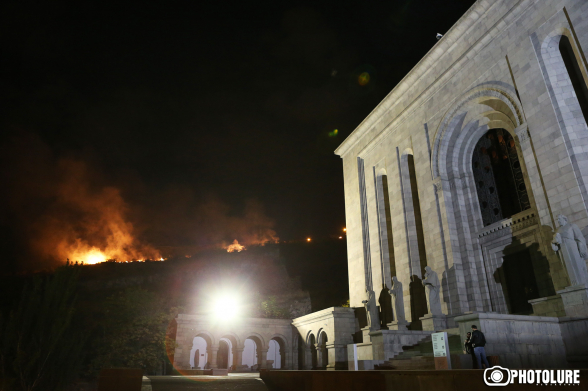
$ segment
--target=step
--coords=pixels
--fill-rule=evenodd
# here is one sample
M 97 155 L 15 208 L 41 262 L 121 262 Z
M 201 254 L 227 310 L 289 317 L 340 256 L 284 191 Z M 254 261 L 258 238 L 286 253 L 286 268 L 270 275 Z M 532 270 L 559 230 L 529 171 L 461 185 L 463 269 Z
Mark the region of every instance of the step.
M 435 368 L 434 357 L 430 356 L 419 356 L 417 357 L 413 357 L 409 359 L 394 359 L 386 361 L 382 367 L 385 367 L 386 369 L 407 370 L 426 370 Z

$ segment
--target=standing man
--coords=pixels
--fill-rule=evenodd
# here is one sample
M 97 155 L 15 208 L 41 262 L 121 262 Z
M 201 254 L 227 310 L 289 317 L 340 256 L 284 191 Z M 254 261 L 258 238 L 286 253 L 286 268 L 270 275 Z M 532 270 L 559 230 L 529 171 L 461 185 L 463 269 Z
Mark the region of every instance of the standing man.
M 486 355 L 484 346 L 486 342 L 484 334 L 478 330 L 476 325 L 472 325 L 471 328 L 472 329 L 471 344 L 474 349 L 474 353 L 476 357 L 477 361 L 478 368 L 482 370 L 482 363 L 488 368 L 490 367 Z

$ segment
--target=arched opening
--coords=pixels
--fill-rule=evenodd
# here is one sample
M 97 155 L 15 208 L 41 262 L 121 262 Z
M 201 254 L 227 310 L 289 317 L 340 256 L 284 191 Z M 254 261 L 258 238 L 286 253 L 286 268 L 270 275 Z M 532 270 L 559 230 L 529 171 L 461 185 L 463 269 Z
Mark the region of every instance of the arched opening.
M 229 369 L 232 365 L 233 360 L 232 343 L 229 338 L 221 338 L 219 341 L 219 348 L 217 356 L 217 367 L 221 369 Z
M 206 339 L 201 336 L 197 336 L 193 338 L 193 343 L 192 348 L 190 354 L 190 364 L 191 368 L 196 369 L 204 369 L 208 361 L 208 347 L 210 346 Z
M 228 356 L 227 369 L 234 371 L 239 370 L 241 365 L 242 358 L 239 349 L 240 344 L 237 338 L 234 335 L 228 334 L 223 336 L 220 340 L 225 342 L 228 346 L 228 351 L 227 358 Z M 221 353 L 220 346 L 219 342 L 219 356 Z
M 257 348 L 257 344 L 255 340 L 251 338 L 249 338 L 244 341 L 244 348 L 242 356 L 242 366 L 246 366 L 252 370 L 257 370 L 258 366 Z
M 574 53 L 570 40 L 566 35 L 562 35 L 559 44 L 559 50 L 560 52 L 572 85 L 580 106 L 583 115 L 586 122 L 588 123 L 588 89 L 580 68 L 580 65 Z
M 314 335 L 312 334 L 311 333 L 308 339 L 308 343 L 310 348 L 311 358 L 311 363 L 312 369 L 317 369 L 318 359 L 317 354 L 316 343 L 316 339 Z
M 284 355 L 285 350 L 283 347 L 283 342 L 279 339 L 275 338 L 269 341 L 267 356 L 267 364 L 268 368 L 276 369 L 280 369 L 285 367 L 285 353 Z
M 473 152 L 472 161 L 472 167 L 483 224 L 486 226 L 514 215 L 531 207 L 515 142 L 509 132 L 503 129 L 491 129 L 479 139 Z
M 304 340 L 301 335 L 298 335 L 298 342 L 297 346 L 298 354 L 298 369 L 301 370 L 305 369 L 305 345 Z
M 328 352 L 326 346 L 328 340 L 326 332 L 322 331 L 320 335 L 319 340 L 319 345 L 318 349 L 320 349 L 320 357 L 321 361 L 318 366 L 322 369 L 326 369 L 329 363 L 328 356 Z

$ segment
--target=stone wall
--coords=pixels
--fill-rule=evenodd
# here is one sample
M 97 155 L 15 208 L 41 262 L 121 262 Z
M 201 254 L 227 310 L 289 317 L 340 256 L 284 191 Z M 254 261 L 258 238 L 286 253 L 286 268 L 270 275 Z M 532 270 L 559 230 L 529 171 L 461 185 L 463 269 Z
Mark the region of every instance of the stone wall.
M 562 336 L 565 346 L 568 364 L 572 368 L 588 368 L 588 340 L 587 336 L 588 324 L 588 318 L 573 318 L 565 317 L 560 319 L 560 323 Z
M 490 313 L 480 313 L 460 316 L 454 319 L 459 326 L 460 335 L 463 344 L 467 332 L 471 331 L 471 325 L 477 325 L 478 329 L 484 333 L 487 342 L 485 348 L 486 354 L 499 356 L 500 365 L 510 369 L 523 368 L 567 368 L 566 351 L 564 339 L 558 318 L 554 317 L 525 316 Z M 570 334 L 573 333 L 572 328 L 576 329 L 570 324 Z M 581 325 L 577 325 L 580 329 Z

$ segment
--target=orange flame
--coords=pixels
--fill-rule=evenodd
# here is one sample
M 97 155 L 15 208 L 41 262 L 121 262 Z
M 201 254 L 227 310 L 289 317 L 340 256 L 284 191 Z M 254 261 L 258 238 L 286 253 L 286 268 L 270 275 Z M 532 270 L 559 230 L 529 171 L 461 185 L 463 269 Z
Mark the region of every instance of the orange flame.
M 111 260 L 124 263 L 147 260 L 163 260 L 159 251 L 148 245 L 142 243 L 137 239 L 134 227 L 127 217 L 128 206 L 121 196 L 119 189 L 108 186 L 96 189 L 91 186 L 84 164 L 72 161 L 63 161 L 62 166 L 65 172 L 64 179 L 57 187 L 55 213 L 46 217 L 40 226 L 42 234 L 35 244 L 45 252 L 64 262 L 66 258 L 73 262 L 82 262 L 86 264 L 96 264 Z M 62 213 L 66 216 L 81 216 L 81 218 L 63 218 Z
M 241 251 L 246 249 L 246 247 L 242 245 L 240 245 L 236 238 L 231 245 L 229 245 L 225 247 L 229 253 L 232 252 L 241 252 Z

